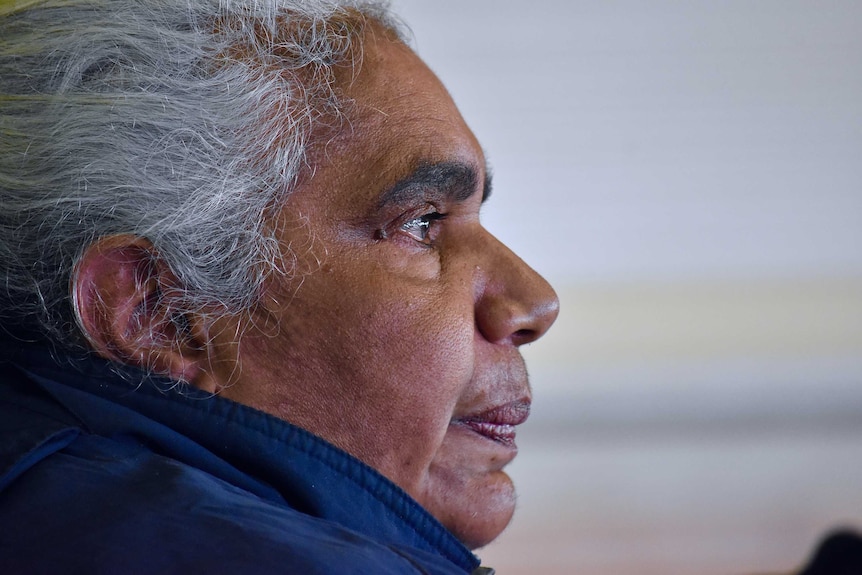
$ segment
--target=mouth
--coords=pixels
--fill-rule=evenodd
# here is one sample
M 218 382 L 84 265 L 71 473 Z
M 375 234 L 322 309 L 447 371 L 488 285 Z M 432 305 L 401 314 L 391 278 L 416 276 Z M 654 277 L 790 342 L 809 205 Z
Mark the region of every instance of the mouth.
M 493 408 L 489 410 L 454 420 L 453 423 L 467 428 L 485 438 L 507 446 L 515 447 L 516 427 L 526 421 L 530 412 L 530 403 L 526 401 L 519 401 Z

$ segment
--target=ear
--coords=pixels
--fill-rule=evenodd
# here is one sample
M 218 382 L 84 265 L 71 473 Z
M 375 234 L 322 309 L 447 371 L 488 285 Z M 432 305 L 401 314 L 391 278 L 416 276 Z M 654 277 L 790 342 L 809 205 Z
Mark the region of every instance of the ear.
M 205 331 L 196 319 L 177 312 L 182 292 L 178 279 L 160 258 L 150 240 L 129 235 L 117 235 L 103 238 L 89 246 L 77 264 L 72 279 L 73 305 L 83 332 L 94 350 L 101 356 L 114 361 L 140 367 L 214 392 L 215 388 L 209 379 Z

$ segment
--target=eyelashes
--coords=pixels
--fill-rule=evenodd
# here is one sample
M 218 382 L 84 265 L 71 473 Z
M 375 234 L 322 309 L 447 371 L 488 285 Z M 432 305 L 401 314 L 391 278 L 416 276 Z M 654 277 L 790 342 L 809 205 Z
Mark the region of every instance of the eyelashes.
M 400 226 L 399 230 L 414 240 L 424 245 L 430 246 L 433 242 L 433 238 L 434 224 L 444 219 L 447 215 L 436 211 L 432 211 L 416 218 L 409 220 Z
M 374 233 L 375 240 L 384 240 L 392 238 L 395 234 L 399 234 L 416 242 L 424 246 L 428 247 L 432 246 L 437 233 L 435 224 L 445 219 L 448 215 L 434 209 L 417 217 L 413 217 L 400 224 L 396 224 L 388 228 L 377 229 Z

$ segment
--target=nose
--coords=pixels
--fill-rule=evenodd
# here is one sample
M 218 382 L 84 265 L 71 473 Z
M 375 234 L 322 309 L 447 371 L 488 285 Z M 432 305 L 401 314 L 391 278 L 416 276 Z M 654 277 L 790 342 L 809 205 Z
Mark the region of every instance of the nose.
M 482 251 L 482 262 L 479 266 L 480 281 L 475 313 L 478 330 L 487 341 L 494 343 L 506 343 L 517 346 L 533 342 L 542 336 L 554 322 L 559 312 L 559 301 L 555 292 L 548 282 L 495 237 L 486 231 L 486 242 Z

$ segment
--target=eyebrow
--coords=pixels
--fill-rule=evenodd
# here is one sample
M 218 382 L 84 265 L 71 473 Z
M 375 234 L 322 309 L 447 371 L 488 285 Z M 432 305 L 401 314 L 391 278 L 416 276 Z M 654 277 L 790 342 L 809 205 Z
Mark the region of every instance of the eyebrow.
M 475 193 L 479 179 L 479 175 L 474 167 L 467 164 L 455 162 L 443 162 L 433 164 L 425 163 L 421 164 L 406 176 L 382 193 L 378 202 L 378 208 L 405 203 L 415 199 L 420 194 L 431 199 L 447 200 L 457 202 L 464 202 Z M 482 195 L 483 204 L 490 197 L 492 190 L 492 177 L 490 168 L 486 166 Z

